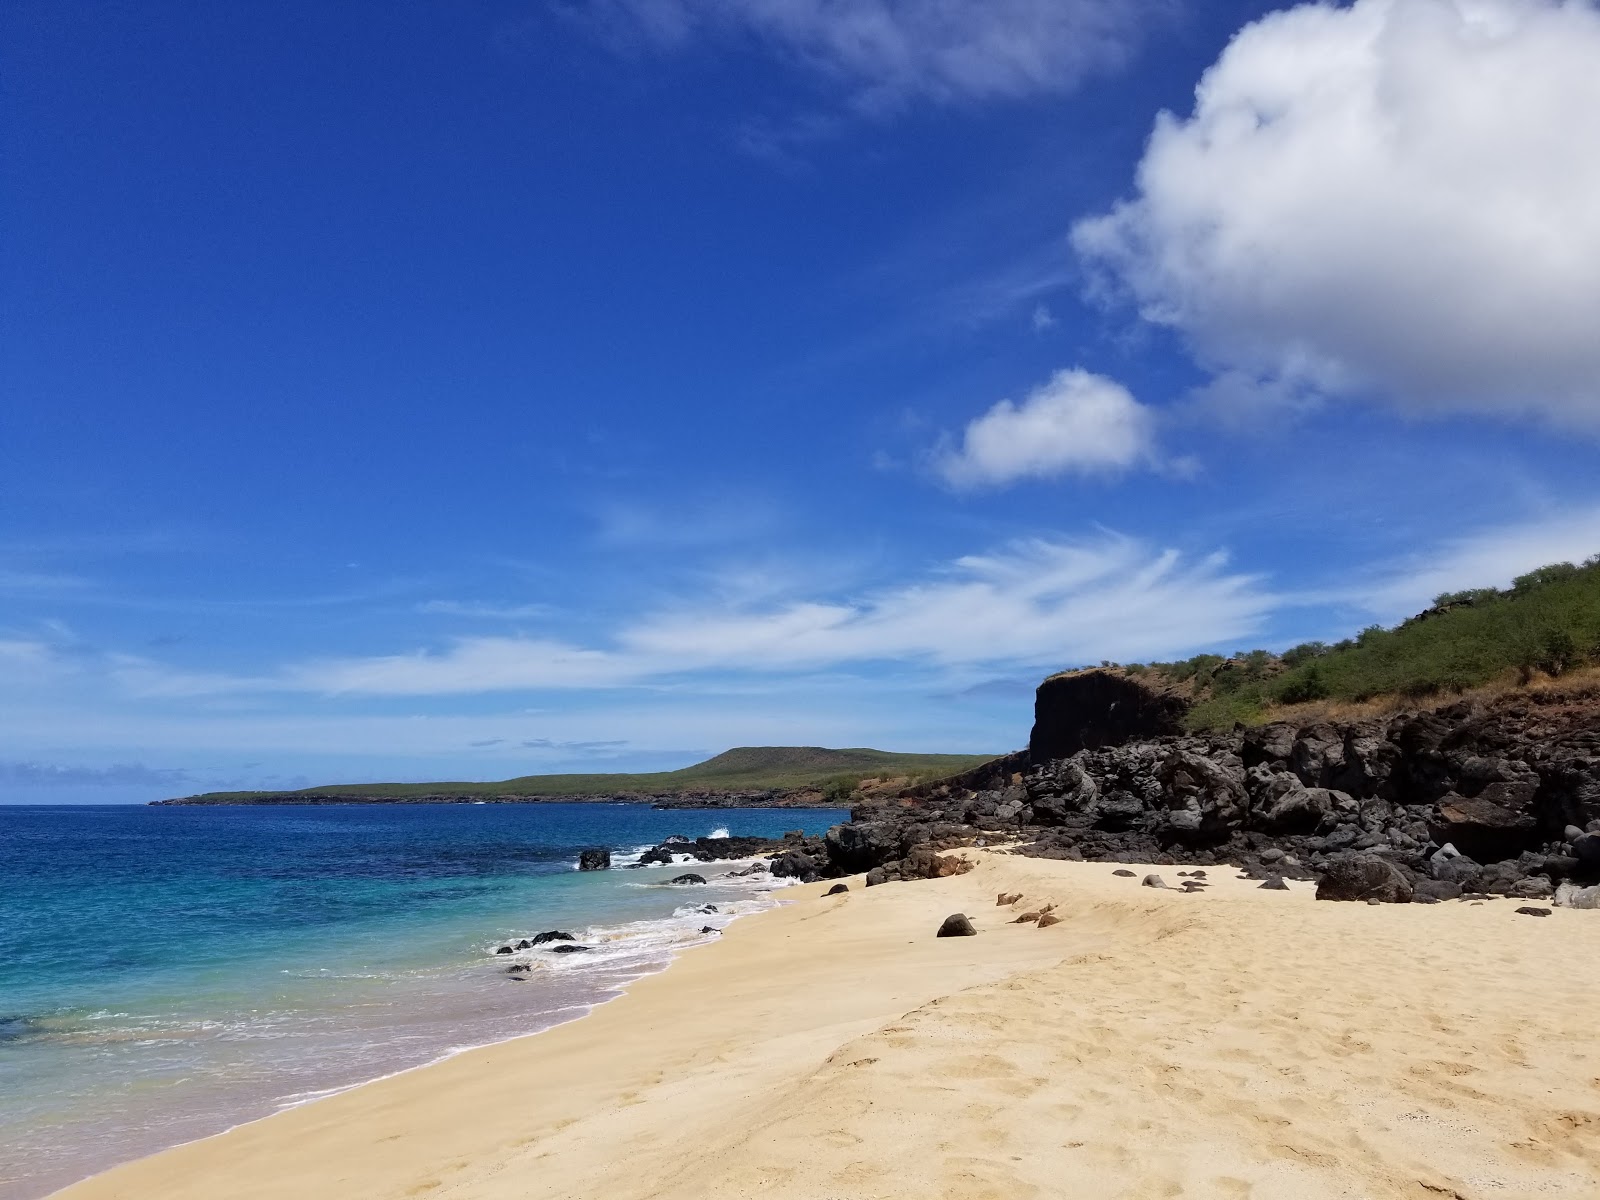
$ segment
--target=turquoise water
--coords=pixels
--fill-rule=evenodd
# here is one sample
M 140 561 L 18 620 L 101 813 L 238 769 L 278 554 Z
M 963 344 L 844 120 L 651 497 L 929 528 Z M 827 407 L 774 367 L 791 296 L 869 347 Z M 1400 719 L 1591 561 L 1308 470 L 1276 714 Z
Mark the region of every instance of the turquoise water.
M 375 806 L 292 808 L 0 807 L 0 1200 L 30 1200 L 107 1166 L 471 1046 L 532 1032 L 581 1014 L 639 975 L 662 966 L 676 950 L 714 936 L 700 931 L 771 904 L 774 881 L 727 878 L 727 867 L 695 866 L 711 882 L 688 888 L 665 883 L 682 867 L 579 873 L 574 868 L 580 847 L 609 845 L 620 867 L 641 849 L 672 835 L 815 833 L 848 816 L 835 810 L 656 811 L 635 804 Z M 555 927 L 579 934 L 590 953 L 495 955 L 504 941 Z M 531 966 L 526 983 L 506 974 L 513 961 Z

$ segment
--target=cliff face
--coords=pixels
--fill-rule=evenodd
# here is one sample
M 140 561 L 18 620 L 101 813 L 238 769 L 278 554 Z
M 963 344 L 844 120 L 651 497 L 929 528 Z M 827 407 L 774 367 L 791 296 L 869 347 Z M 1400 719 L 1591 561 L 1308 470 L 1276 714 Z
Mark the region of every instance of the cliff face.
M 1120 745 L 1135 739 L 1179 734 L 1188 704 L 1182 698 L 1154 690 L 1136 680 L 1106 671 L 1092 670 L 1048 678 L 1036 691 L 1035 719 L 1029 741 L 1029 757 L 1035 765 L 1068 757 L 1080 751 Z
M 856 810 L 852 824 L 829 831 L 818 873 L 874 870 L 868 882 L 924 876 L 939 866 L 936 853 L 984 841 L 1022 839 L 1021 853 L 1048 857 L 1242 867 L 1253 874 L 1327 878 L 1368 859 L 1394 871 L 1404 895 L 1446 900 L 1467 891 L 1545 899 L 1564 884 L 1600 882 L 1600 696 L 1526 696 L 1341 724 L 1275 725 L 1223 734 L 1136 736 L 1111 745 L 1133 722 L 1170 720 L 1170 710 L 1126 706 L 1129 695 L 1111 676 L 1054 679 L 1040 693 L 1048 728 L 1015 775 L 973 774 L 925 794 Z M 1108 696 L 1124 711 L 1097 719 L 1089 707 L 1088 695 Z

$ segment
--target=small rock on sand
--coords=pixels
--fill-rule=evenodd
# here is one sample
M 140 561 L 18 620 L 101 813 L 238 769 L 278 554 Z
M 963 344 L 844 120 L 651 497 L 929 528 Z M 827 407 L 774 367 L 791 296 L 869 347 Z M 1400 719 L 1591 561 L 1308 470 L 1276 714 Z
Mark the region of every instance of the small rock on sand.
M 947 917 L 938 929 L 936 936 L 941 938 L 949 937 L 973 936 L 978 932 L 964 913 L 956 913 Z
M 1258 890 L 1269 890 L 1286 891 L 1290 890 L 1285 881 L 1279 876 L 1272 876 L 1260 884 Z

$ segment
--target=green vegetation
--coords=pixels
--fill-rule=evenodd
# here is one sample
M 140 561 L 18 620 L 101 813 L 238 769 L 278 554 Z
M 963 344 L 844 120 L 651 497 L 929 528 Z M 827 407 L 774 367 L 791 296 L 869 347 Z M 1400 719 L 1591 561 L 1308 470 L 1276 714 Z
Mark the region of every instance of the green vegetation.
M 896 778 L 918 783 L 955 774 L 988 761 L 992 755 L 902 754 L 864 748 L 830 749 L 815 747 L 740 747 L 679 771 L 638 774 L 577 774 L 530 776 L 496 782 L 385 783 L 315 787 L 293 792 L 217 792 L 186 798 L 187 802 L 214 804 L 382 800 L 416 801 L 428 798 L 471 799 L 610 798 L 749 791 L 817 791 L 830 803 L 847 801 L 865 779 Z
M 1257 650 L 1228 658 L 1206 653 L 1184 661 L 1123 668 L 1153 681 L 1187 686 L 1195 703 L 1187 719 L 1191 729 L 1214 729 L 1263 721 L 1273 707 L 1327 699 L 1358 702 L 1391 695 L 1413 700 L 1458 693 L 1513 674 L 1524 685 L 1537 674 L 1556 677 L 1581 666 L 1600 665 L 1600 558 L 1599 554 L 1580 565 L 1556 563 L 1517 578 L 1509 589 L 1476 589 L 1440 595 L 1433 608 L 1389 630 L 1376 625 L 1332 646 L 1310 641 L 1277 655 Z

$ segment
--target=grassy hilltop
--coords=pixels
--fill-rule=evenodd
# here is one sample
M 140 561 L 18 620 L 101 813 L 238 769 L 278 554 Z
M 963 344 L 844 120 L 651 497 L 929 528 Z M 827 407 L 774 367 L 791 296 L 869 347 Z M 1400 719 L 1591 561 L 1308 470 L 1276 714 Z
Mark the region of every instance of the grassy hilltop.
M 1580 564 L 1556 563 L 1521 576 L 1507 589 L 1483 588 L 1440 595 L 1430 609 L 1391 628 L 1372 626 L 1339 643 L 1309 642 L 1276 655 L 1260 649 L 1225 657 L 1206 653 L 1177 663 L 1103 664 L 1185 696 L 1193 703 L 1186 722 L 1193 729 L 1217 729 L 1287 717 L 1292 711 L 1321 708 L 1335 715 L 1342 706 L 1415 704 L 1491 686 L 1519 687 L 1600 667 L 1600 554 Z
M 533 775 L 496 782 L 382 783 L 320 786 L 289 792 L 217 792 L 184 798 L 176 803 L 225 804 L 351 802 L 383 800 L 416 802 L 428 799 L 503 799 L 532 800 L 562 798 L 658 797 L 726 792 L 815 792 L 819 800 L 841 801 L 872 781 L 912 784 L 956 773 L 990 760 L 990 755 L 902 754 L 866 748 L 832 749 L 817 747 L 739 747 L 675 772 Z

